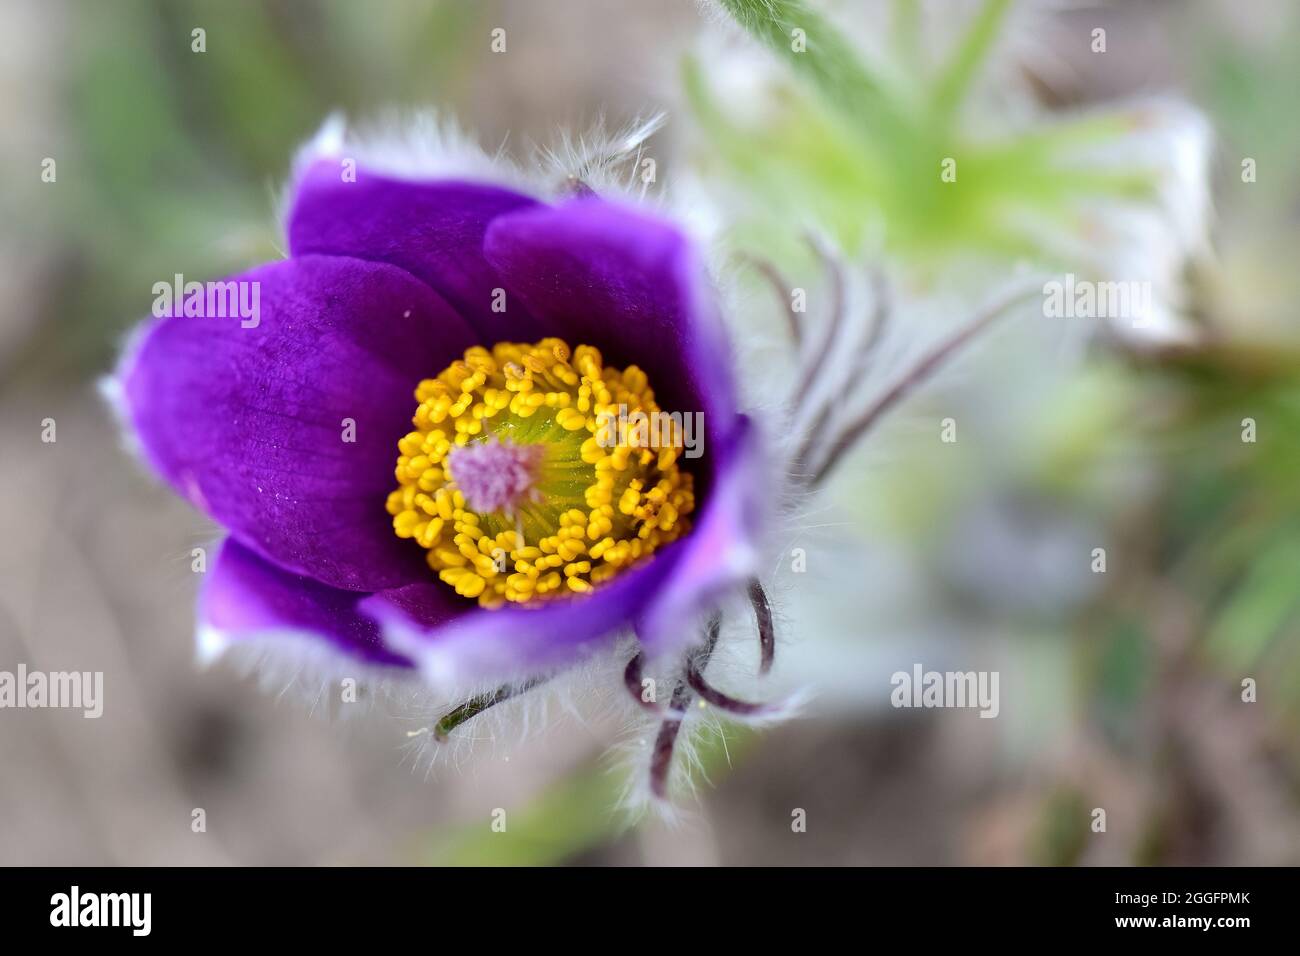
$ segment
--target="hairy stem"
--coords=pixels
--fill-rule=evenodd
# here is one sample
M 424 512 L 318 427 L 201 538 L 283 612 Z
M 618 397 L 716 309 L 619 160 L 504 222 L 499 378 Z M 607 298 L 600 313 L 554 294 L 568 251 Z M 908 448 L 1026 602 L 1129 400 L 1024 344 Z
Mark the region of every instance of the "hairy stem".
M 774 661 L 775 645 L 775 634 L 771 608 L 764 589 L 758 579 L 749 580 L 748 595 L 754 610 L 757 628 L 759 636 L 760 658 L 759 673 L 764 674 L 769 672 Z
M 890 308 L 890 300 L 884 278 L 877 272 L 873 272 L 872 279 L 874 305 L 869 327 L 863 344 L 859 347 L 848 372 L 844 377 L 846 392 L 864 377 L 869 367 L 872 356 L 882 339 Z M 806 430 L 805 438 L 793 460 L 801 466 L 807 466 L 811 464 L 822 433 L 831 420 L 837 396 L 824 396 L 821 408 L 816 418 Z
M 507 685 L 489 693 L 472 698 L 468 700 L 443 716 L 433 727 L 433 736 L 440 741 L 444 741 L 455 729 L 493 706 L 524 693 L 544 682 L 547 678 L 533 678 L 521 685 Z
M 782 305 L 789 334 L 796 347 L 801 346 L 803 338 L 801 325 L 798 314 L 794 309 L 791 297 L 793 288 L 773 263 L 765 259 L 754 256 L 745 257 L 762 276 Z
M 954 355 L 998 319 L 1006 315 L 1017 304 L 1040 292 L 1040 286 L 1035 285 L 1014 292 L 983 310 L 971 322 L 926 354 L 886 392 L 844 428 L 832 446 L 824 462 L 814 474 L 810 483 L 814 487 L 820 485 L 843 458 L 846 452 L 888 412 L 919 385 L 927 380 Z
M 668 784 L 676 743 L 684 717 L 694 698 L 694 693 L 686 680 L 678 681 L 671 698 L 669 715 L 661 722 L 651 755 L 650 774 L 651 791 L 657 799 L 666 799 Z M 689 671 L 693 667 L 703 669 L 711 658 L 719 637 L 721 617 L 715 614 L 708 622 L 705 643 L 688 653 L 685 670 Z
M 655 702 L 644 700 L 642 682 L 644 655 L 639 650 L 628 663 L 624 672 L 624 681 L 625 687 L 632 698 L 642 707 L 656 713 L 661 710 Z
M 792 404 L 797 408 L 804 402 L 811 391 L 821 369 L 827 362 L 833 348 L 839 338 L 845 321 L 847 282 L 842 265 L 836 255 L 818 239 L 810 237 L 810 244 L 825 266 L 831 292 L 829 316 L 826 329 L 816 355 L 806 366 L 793 394 Z

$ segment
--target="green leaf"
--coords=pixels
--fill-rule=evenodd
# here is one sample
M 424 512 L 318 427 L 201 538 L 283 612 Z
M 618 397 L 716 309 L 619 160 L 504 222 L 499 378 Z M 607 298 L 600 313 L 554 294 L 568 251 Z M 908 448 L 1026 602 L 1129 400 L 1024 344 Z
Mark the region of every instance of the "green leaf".
M 880 80 L 858 57 L 853 47 L 831 23 L 801 0 L 720 0 L 721 4 L 743 28 L 787 63 L 795 73 L 811 84 L 828 103 L 865 127 L 901 136 L 913 127 L 911 121 L 900 113 L 884 90 Z M 804 42 L 800 50 L 796 37 Z
M 936 81 L 931 98 L 933 111 L 937 119 L 946 125 L 955 115 L 999 33 L 1006 13 L 1010 6 L 1010 0 L 987 0 L 969 27 L 961 42 Z

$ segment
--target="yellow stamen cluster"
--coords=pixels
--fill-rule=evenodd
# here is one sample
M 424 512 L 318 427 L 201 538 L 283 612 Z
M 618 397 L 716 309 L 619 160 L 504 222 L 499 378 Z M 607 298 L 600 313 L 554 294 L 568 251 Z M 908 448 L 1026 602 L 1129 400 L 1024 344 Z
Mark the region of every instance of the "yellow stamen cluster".
M 634 365 L 621 370 L 604 366 L 599 350 L 582 344 L 573 350 L 561 339 L 548 338 L 536 343 L 499 343 L 490 350 L 475 346 L 435 378 L 419 382 L 413 430 L 401 439 L 395 474 L 399 485 L 386 502 L 397 536 L 412 539 L 427 550 L 428 565 L 460 594 L 490 608 L 588 591 L 686 533 L 694 503 L 692 475 L 678 468 L 679 442 L 660 448 L 638 447 L 637 435 L 622 435 L 611 424 L 621 413 L 659 413 L 645 373 Z M 536 447 L 536 480 L 527 494 L 503 510 L 479 513 L 471 509 L 453 474 L 455 449 L 477 442 L 496 442 Z

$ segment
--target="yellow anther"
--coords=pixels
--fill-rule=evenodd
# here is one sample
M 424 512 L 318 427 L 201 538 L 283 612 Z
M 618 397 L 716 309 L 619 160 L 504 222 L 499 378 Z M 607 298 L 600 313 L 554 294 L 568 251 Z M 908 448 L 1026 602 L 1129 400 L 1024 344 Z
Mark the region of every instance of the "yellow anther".
M 537 343 L 500 343 L 490 349 L 475 347 L 437 376 L 417 383 L 414 429 L 400 438 L 394 475 L 399 486 L 384 499 L 396 534 L 426 548 L 429 567 L 457 593 L 490 608 L 586 593 L 687 532 L 694 501 L 691 475 L 678 467 L 678 447 L 644 447 L 645 435 L 603 426 L 623 413 L 659 413 L 647 375 L 637 365 L 620 369 L 605 367 L 599 350 L 549 337 Z M 457 451 L 487 441 L 544 447 L 533 474 L 525 474 L 526 494 L 501 512 L 471 509 L 448 461 Z
M 430 548 L 439 541 L 440 534 L 444 524 L 441 519 L 435 518 L 426 523 L 416 534 L 416 539 L 419 544 L 426 549 Z
M 565 407 L 560 409 L 556 414 L 555 419 L 556 423 L 567 431 L 575 431 L 585 428 L 587 423 L 586 416 L 579 411 L 575 409 Z
M 409 510 L 398 513 L 394 518 L 393 522 L 395 531 L 399 537 L 406 538 L 413 537 L 416 532 L 416 528 L 420 522 L 420 517 L 418 513 Z

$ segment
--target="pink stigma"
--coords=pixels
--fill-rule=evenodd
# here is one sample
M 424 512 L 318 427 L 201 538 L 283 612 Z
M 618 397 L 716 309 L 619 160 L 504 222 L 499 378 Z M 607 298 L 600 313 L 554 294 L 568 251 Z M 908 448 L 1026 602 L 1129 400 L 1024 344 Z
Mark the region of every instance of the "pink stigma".
M 453 448 L 447 459 L 452 478 L 472 511 L 480 513 L 510 513 L 523 501 L 537 496 L 534 487 L 539 466 L 545 450 L 543 445 L 518 445 L 493 438 Z

